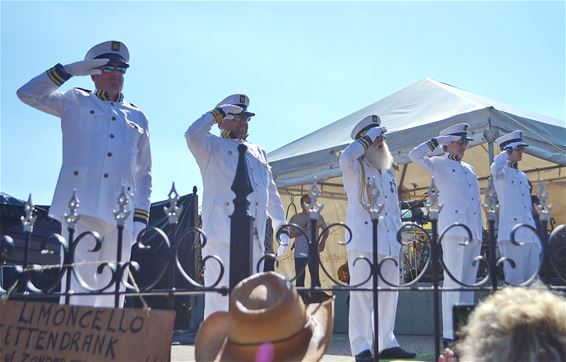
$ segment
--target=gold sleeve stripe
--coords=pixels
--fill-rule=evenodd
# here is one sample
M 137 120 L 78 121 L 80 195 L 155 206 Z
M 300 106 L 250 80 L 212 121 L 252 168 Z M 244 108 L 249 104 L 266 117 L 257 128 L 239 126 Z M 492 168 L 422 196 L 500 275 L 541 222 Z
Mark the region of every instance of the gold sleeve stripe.
M 134 222 L 141 222 L 145 224 L 148 224 L 149 220 L 149 214 L 145 211 L 136 209 L 135 213 L 134 214 Z
M 215 108 L 216 109 L 214 109 L 210 111 L 211 113 L 214 117 L 216 123 L 217 123 L 224 118 L 223 114 L 219 110 Z
M 135 214 L 146 215 L 144 216 L 149 216 L 149 212 L 145 210 L 141 209 L 135 209 Z
M 372 143 L 370 138 L 368 136 L 364 136 L 356 140 L 363 146 L 364 150 L 367 150 L 371 144 Z
M 60 78 L 57 77 L 55 73 L 50 70 L 47 73 L 48 76 L 50 80 L 58 86 L 60 86 L 64 83 L 63 82 Z
M 433 138 L 426 143 L 430 150 L 433 151 L 438 146 L 438 142 L 437 140 Z
M 60 64 L 58 64 L 48 70 L 47 74 L 50 80 L 58 86 L 60 86 L 69 79 L 71 78 L 71 75 L 65 72 L 64 67 Z

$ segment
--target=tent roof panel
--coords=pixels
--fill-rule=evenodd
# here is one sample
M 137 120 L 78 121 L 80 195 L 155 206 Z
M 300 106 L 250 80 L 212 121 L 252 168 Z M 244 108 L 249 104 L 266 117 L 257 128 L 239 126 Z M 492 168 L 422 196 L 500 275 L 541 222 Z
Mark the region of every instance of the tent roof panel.
M 412 142 L 412 147 L 428 138 L 418 137 L 425 135 L 430 138 L 449 125 L 459 122 L 469 122 L 472 129 L 487 125 L 485 114 L 495 109 L 497 114 L 496 118 L 501 118 L 500 124 L 516 124 L 524 127 L 526 122 L 520 120 L 538 120 L 544 127 L 533 127 L 535 134 L 545 136 L 543 130 L 548 128 L 548 125 L 558 126 L 564 130 L 564 122 L 527 111 L 487 98 L 429 78 L 425 78 L 374 103 L 269 153 L 268 158 L 272 162 L 332 148 L 338 145 L 345 145 L 351 142 L 350 131 L 358 121 L 368 115 L 379 114 L 383 125 L 387 127 L 389 136 L 401 131 L 409 129 L 415 130 L 421 128 L 427 132 L 415 132 L 418 140 Z M 473 123 L 474 119 L 478 121 L 474 127 Z M 404 140 L 407 134 L 402 131 Z M 512 127 L 512 130 L 521 127 Z M 435 127 L 430 126 L 435 123 Z

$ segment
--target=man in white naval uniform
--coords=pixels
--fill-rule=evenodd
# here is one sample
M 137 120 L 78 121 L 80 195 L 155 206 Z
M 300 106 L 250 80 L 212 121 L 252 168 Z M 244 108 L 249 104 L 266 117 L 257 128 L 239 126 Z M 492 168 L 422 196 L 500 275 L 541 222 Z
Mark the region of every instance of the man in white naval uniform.
M 379 192 L 379 203 L 385 205 L 378 224 L 378 264 L 386 257 L 390 256 L 398 260 L 401 246 L 396 237 L 398 230 L 401 226 L 400 210 L 392 158 L 384 139 L 385 127 L 380 127 L 381 122 L 377 114 L 363 118 L 354 128 L 350 136 L 355 140 L 342 152 L 339 163 L 343 174 L 343 181 L 348 200 L 346 218 L 346 223 L 352 231 L 352 240 L 347 245 L 348 263 L 351 285 L 357 285 L 368 278 L 371 273 L 368 263 L 358 260 L 354 266 L 356 258 L 363 257 L 372 260 L 373 250 L 372 221 L 369 213 L 362 204 L 369 202 L 366 179 L 374 180 Z M 349 311 L 349 337 L 352 354 L 357 361 L 372 361 L 373 331 L 373 300 L 371 292 L 351 292 Z M 380 358 L 412 358 L 416 355 L 401 348 L 393 332 L 395 321 L 398 296 L 398 292 L 385 292 L 380 294 L 378 300 L 379 322 L 377 339 Z M 399 269 L 391 260 L 381 266 L 381 277 L 378 281 L 378 287 L 389 287 L 382 279 L 394 284 L 399 284 Z M 364 288 L 372 288 L 372 279 L 360 286 Z
M 285 214 L 280 197 L 273 179 L 271 168 L 268 163 L 265 151 L 258 146 L 247 141 L 249 119 L 256 114 L 247 111 L 250 99 L 244 94 L 234 94 L 224 99 L 212 110 L 204 114 L 189 127 L 185 134 L 186 141 L 189 149 L 194 156 L 200 169 L 204 186 L 202 210 L 202 228 L 208 240 L 203 250 L 203 258 L 210 255 L 215 255 L 221 258 L 224 268 L 223 278 L 217 286 L 228 286 L 229 278 L 230 262 L 239 262 L 229 260 L 230 250 L 230 217 L 234 209 L 233 200 L 235 196 L 231 188 L 235 175 L 239 153 L 237 147 L 241 144 L 247 145 L 246 158 L 248 173 L 253 191 L 248 197 L 250 215 L 254 217 L 253 230 L 253 269 L 255 273 L 257 263 L 264 253 L 263 243 L 265 238 L 266 220 L 270 216 L 275 232 L 281 225 L 286 224 Z M 228 311 L 228 297 L 215 293 L 207 293 L 205 297 L 204 318 L 215 311 Z M 205 265 L 204 279 L 206 285 L 212 285 L 219 275 L 220 266 L 212 260 Z M 277 254 L 281 256 L 288 244 L 288 235 L 283 233 Z M 211 134 L 210 130 L 215 123 L 221 130 L 221 137 Z
M 473 166 L 461 161 L 470 140 L 467 135 L 468 124 L 462 123 L 450 127 L 440 132 L 439 136 L 418 146 L 408 153 L 411 160 L 423 168 L 433 176 L 439 192 L 439 199 L 443 206 L 440 213 L 438 223 L 439 236 L 454 223 L 460 223 L 465 225 L 470 229 L 472 240 L 467 246 L 460 245 L 468 240 L 468 234 L 462 227 L 453 227 L 446 233 L 441 241 L 443 253 L 443 260 L 450 273 L 458 280 L 469 285 L 476 281 L 478 263 L 473 263 L 473 259 L 480 254 L 482 235 L 482 227 L 479 186 Z M 444 345 L 448 344 L 454 339 L 452 319 L 452 309 L 455 304 L 473 304 L 473 292 L 442 292 L 443 331 Z M 444 278 L 443 287 L 448 289 L 461 287 L 444 270 Z M 434 150 L 438 145 L 442 145 L 446 154 L 442 156 L 426 157 L 427 152 Z
M 532 213 L 531 192 L 527 176 L 517 166 L 522 157 L 524 147 L 529 147 L 523 140 L 521 130 L 517 130 L 494 140 L 500 147 L 501 153 L 495 157 L 491 167 L 491 174 L 499 201 L 498 245 L 501 255 L 516 262 L 514 269 L 509 262 L 504 262 L 504 273 L 506 282 L 513 284 L 518 284 L 525 281 L 535 274 L 538 268 L 541 249 L 540 241 L 536 233 L 521 227 L 515 234 L 515 240 L 525 245 L 516 245 L 511 242 L 511 231 L 516 224 L 526 224 L 536 228 Z
M 17 91 L 18 97 L 25 103 L 35 108 L 60 118 L 63 138 L 63 160 L 49 215 L 62 221 L 62 233 L 66 235 L 67 226 L 63 215 L 69 212 L 68 204 L 75 189 L 80 203 L 78 211 L 81 216 L 76 226 L 75 237 L 86 231 L 97 231 L 102 237 L 102 248 L 97 252 L 89 252 L 93 245 L 87 238 L 79 243 L 75 253 L 76 270 L 89 287 L 99 289 L 110 283 L 110 273 L 107 268 L 101 275 L 95 269 L 104 261 L 117 261 L 117 228 L 113 212 L 117 207 L 117 200 L 124 185 L 130 196 L 131 213 L 125 225 L 121 258 L 123 262 L 129 260 L 131 247 L 138 232 L 146 226 L 149 218 L 151 186 L 151 158 L 147 117 L 140 109 L 125 101 L 122 92 L 125 72 L 129 66 L 129 52 L 125 45 L 118 41 L 107 41 L 93 47 L 86 53 L 85 60 L 65 65 L 59 64 L 29 81 Z M 93 92 L 75 87 L 63 94 L 57 89 L 73 76 L 83 76 L 90 75 L 97 89 Z M 71 304 L 98 306 L 114 306 L 113 295 L 101 296 L 71 296 Z M 87 292 L 72 275 L 70 289 L 75 292 Z M 63 291 L 66 286 L 66 277 L 62 277 Z M 106 291 L 114 291 L 113 286 Z M 120 307 L 124 300 L 122 295 Z

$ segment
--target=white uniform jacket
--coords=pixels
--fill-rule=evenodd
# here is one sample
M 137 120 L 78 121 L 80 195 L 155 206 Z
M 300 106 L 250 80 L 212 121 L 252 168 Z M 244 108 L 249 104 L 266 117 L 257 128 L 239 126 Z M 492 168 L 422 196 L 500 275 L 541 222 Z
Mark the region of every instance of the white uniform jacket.
M 401 245 L 397 240 L 397 232 L 401 225 L 400 209 L 395 178 L 395 172 L 392 168 L 380 173 L 370 163 L 363 159 L 359 160 L 365 151 L 364 145 L 358 141 L 354 141 L 342 152 L 339 163 L 343 174 L 343 182 L 348 200 L 346 218 L 346 223 L 352 232 L 352 240 L 346 246 L 348 251 L 359 251 L 373 253 L 373 241 L 372 222 L 369 212 L 363 207 L 359 199 L 362 175 L 362 164 L 365 171 L 365 179 L 375 177 L 376 185 L 379 190 L 379 203 L 384 205 L 378 225 L 378 254 L 394 256 L 398 256 Z
M 521 170 L 514 168 L 509 165 L 509 155 L 505 150 L 495 157 L 490 170 L 499 201 L 499 216 L 498 241 L 511 240 L 510 236 L 512 228 L 517 224 L 527 224 L 535 228 L 535 224 L 532 215 L 532 205 L 527 176 Z M 523 227 L 515 235 L 515 240 L 518 241 L 539 244 L 539 238 L 532 232 Z
M 214 123 L 214 116 L 208 111 L 192 124 L 185 133 L 186 141 L 189 149 L 194 156 L 200 169 L 202 177 L 204 190 L 203 194 L 202 215 L 203 231 L 208 238 L 230 243 L 230 218 L 234 210 L 233 202 L 235 195 L 231 188 L 235 176 L 239 153 L 237 147 L 241 143 L 247 146 L 246 159 L 249 177 L 254 191 L 248 197 L 249 203 L 249 213 L 255 218 L 254 229 L 257 233 L 255 238 L 260 244 L 260 249 L 265 250 L 263 243 L 265 236 L 266 222 L 268 215 L 272 220 L 273 229 L 277 230 L 281 225 L 286 223 L 285 214 L 272 174 L 265 152 L 258 146 L 243 140 L 233 139 L 224 139 L 209 133 Z
M 431 150 L 426 142 L 409 151 L 410 159 L 423 168 L 434 177 L 435 183 L 439 191 L 439 200 L 443 206 L 440 213 L 438 222 L 440 235 L 448 227 L 454 223 L 462 223 L 470 229 L 473 239 L 482 241 L 482 226 L 479 185 L 475 172 L 472 166 L 464 162 L 451 159 L 447 155 L 431 157 L 425 155 Z M 446 235 L 450 236 L 468 238 L 465 229 L 458 227 L 450 230 Z
M 76 88 L 63 93 L 57 91 L 58 85 L 53 82 L 48 75 L 54 68 L 30 80 L 16 92 L 18 97 L 25 103 L 35 108 L 60 118 L 63 143 L 63 155 L 62 164 L 50 211 L 50 216 L 59 219 L 69 211 L 68 204 L 75 188 L 80 202 L 79 213 L 100 218 L 110 223 L 115 223 L 113 212 L 117 207 L 117 200 L 123 184 L 134 197 L 130 201 L 130 206 L 147 215 L 150 207 L 151 181 L 151 157 L 147 117 L 142 111 L 128 103 L 105 101 L 92 92 Z M 133 211 L 130 216 L 130 223 L 134 215 Z

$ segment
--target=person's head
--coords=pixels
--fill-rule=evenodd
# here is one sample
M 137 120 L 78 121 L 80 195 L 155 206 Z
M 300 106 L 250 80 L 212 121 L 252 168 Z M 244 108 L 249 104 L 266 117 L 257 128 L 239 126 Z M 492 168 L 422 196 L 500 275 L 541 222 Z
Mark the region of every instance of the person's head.
M 107 41 L 94 46 L 90 49 L 85 56 L 85 60 L 96 59 L 109 59 L 109 62 L 99 68 L 103 73 L 90 76 L 95 84 L 96 89 L 103 90 L 107 92 L 110 97 L 116 97 L 122 91 L 124 82 L 124 75 L 129 65 L 129 51 L 124 43 L 117 41 Z
M 382 128 L 382 135 L 376 138 L 371 145 L 368 146 L 363 156 L 366 160 L 372 164 L 376 169 L 383 170 L 390 168 L 393 162 L 393 158 L 386 143 L 384 134 L 387 130 L 383 127 L 381 127 L 381 121 L 378 115 L 370 115 L 359 121 L 352 131 L 351 134 L 352 139 L 356 140 L 364 137 L 371 128 Z
M 454 155 L 460 160 L 462 159 L 470 141 L 474 139 L 469 138 L 467 133 L 469 126 L 465 123 L 460 123 L 447 128 L 441 131 L 439 135 L 442 136 L 459 136 L 461 139 L 454 141 L 442 146 L 444 151 Z
M 230 104 L 241 107 L 244 111 L 232 119 L 224 119 L 220 121 L 218 125 L 220 129 L 230 133 L 230 136 L 240 139 L 246 139 L 248 135 L 248 128 L 251 117 L 255 116 L 255 113 L 249 112 L 247 110 L 250 100 L 245 94 L 234 94 L 227 97 L 216 105 L 218 106 Z
M 308 207 L 305 205 L 308 204 L 310 205 L 312 201 L 310 195 L 308 194 L 303 194 L 300 199 L 301 205 L 303 212 L 307 212 L 308 211 Z
M 457 345 L 462 361 L 562 361 L 566 353 L 566 299 L 549 291 L 526 288 L 507 287 L 491 295 L 478 305 L 470 315 L 468 322 L 465 328 L 465 338 Z
M 522 156 L 524 149 L 524 147 L 522 146 L 518 146 L 510 153 L 509 157 L 509 161 L 514 162 L 518 162 L 522 160 Z
M 523 142 L 523 131 L 519 130 L 516 130 L 498 138 L 495 141 L 499 146 L 502 151 L 508 146 L 513 145 L 513 149 L 509 155 L 509 161 L 513 162 L 517 162 L 522 160 L 522 156 L 524 148 L 529 146 L 528 144 Z

